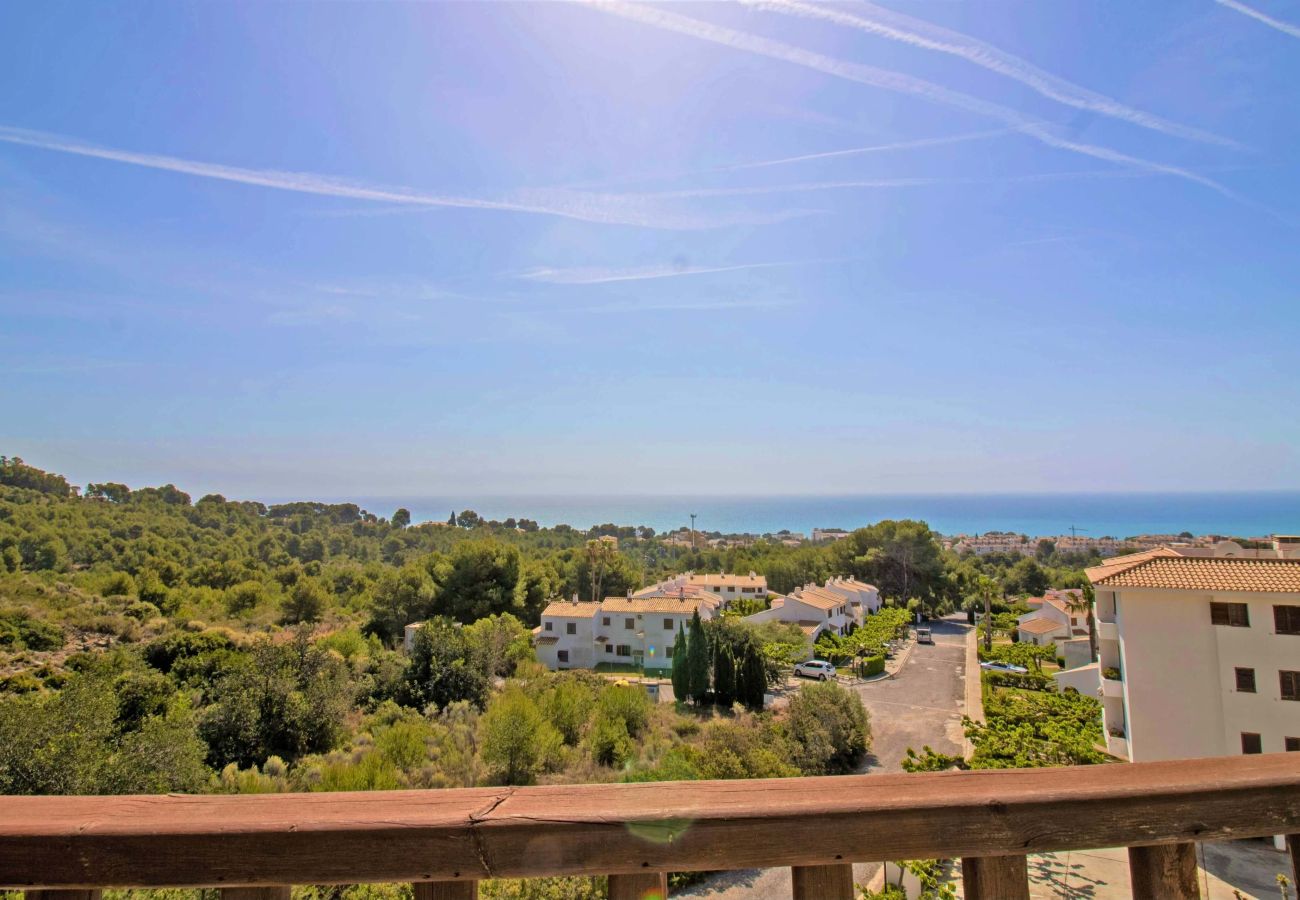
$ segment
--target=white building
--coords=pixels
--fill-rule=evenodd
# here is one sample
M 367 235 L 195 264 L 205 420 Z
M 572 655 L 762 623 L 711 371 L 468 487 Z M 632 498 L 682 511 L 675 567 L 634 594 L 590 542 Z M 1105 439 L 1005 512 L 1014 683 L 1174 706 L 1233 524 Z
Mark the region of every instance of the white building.
M 1300 749 L 1300 553 L 1291 541 L 1280 537 L 1269 551 L 1245 551 L 1231 542 L 1189 552 L 1163 548 L 1111 559 L 1087 571 L 1096 593 L 1102 699 L 1109 751 L 1132 762 Z
M 538 661 L 552 669 L 593 668 L 602 663 L 628 665 L 650 669 L 667 669 L 671 667 L 673 644 L 679 628 L 687 627 L 697 609 L 704 621 L 718 615 L 719 604 L 715 599 L 682 588 L 676 596 L 610 597 L 599 603 L 573 600 L 552 602 L 542 612 L 541 623 L 534 631 L 534 644 Z
M 822 590 L 845 597 L 857 623 L 861 624 L 866 615 L 875 614 L 882 605 L 877 587 L 849 578 L 836 576 L 829 579 Z
M 1032 611 L 1018 617 L 1018 639 L 1039 646 L 1071 640 L 1078 637 L 1088 637 L 1086 614 L 1071 609 L 1071 605 L 1083 592 L 1078 589 L 1050 590 L 1042 597 L 1031 598 L 1027 601 Z
M 838 634 L 846 634 L 855 626 L 861 624 L 866 612 L 861 602 L 852 602 L 844 593 L 831 591 L 811 583 L 793 591 L 789 595 L 775 597 L 768 609 L 747 617 L 745 621 L 756 623 L 779 621 L 797 625 L 805 632 L 811 642 L 815 642 L 821 634 L 828 631 Z
M 633 597 L 645 597 L 675 595 L 684 589 L 689 593 L 710 593 L 725 607 L 732 601 L 742 597 L 752 599 L 766 600 L 768 593 L 766 578 L 751 571 L 748 575 L 723 573 L 719 574 L 707 574 L 685 573 L 634 592 Z
M 813 542 L 825 542 L 834 541 L 846 538 L 850 536 L 851 532 L 840 529 L 826 529 L 814 528 L 812 532 L 812 538 Z

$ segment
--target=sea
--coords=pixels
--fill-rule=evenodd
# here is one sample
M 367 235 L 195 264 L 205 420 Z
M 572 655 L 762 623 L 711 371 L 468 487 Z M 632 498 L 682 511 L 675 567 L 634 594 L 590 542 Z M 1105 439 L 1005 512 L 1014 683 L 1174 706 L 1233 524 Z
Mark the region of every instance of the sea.
M 1215 534 L 1245 537 L 1300 533 L 1300 491 L 1277 492 L 1153 493 L 895 494 L 824 496 L 788 496 L 486 495 L 335 498 L 334 502 L 353 502 L 384 518 L 400 507 L 409 509 L 414 522 L 447 520 L 451 512 L 472 509 L 485 519 L 529 518 L 546 527 L 563 523 L 584 530 L 598 524 L 643 525 L 662 533 L 690 526 L 693 512 L 697 529 L 706 532 L 765 534 L 786 530 L 810 536 L 814 528 L 854 529 L 883 519 L 918 518 L 943 535 L 1004 531 L 1036 536 L 1078 535 L 1123 538 L 1143 534 Z

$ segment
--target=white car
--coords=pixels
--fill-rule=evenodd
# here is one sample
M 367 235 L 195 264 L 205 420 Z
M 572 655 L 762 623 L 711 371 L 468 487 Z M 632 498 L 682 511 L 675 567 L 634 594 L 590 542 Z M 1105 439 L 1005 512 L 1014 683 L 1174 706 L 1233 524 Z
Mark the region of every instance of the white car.
M 814 659 L 796 664 L 794 668 L 794 675 L 817 679 L 824 681 L 836 677 L 836 668 L 828 662 Z
M 1002 662 L 990 661 L 985 661 L 980 664 L 981 669 L 989 671 L 1022 674 L 1026 674 L 1029 669 L 1016 665 Z

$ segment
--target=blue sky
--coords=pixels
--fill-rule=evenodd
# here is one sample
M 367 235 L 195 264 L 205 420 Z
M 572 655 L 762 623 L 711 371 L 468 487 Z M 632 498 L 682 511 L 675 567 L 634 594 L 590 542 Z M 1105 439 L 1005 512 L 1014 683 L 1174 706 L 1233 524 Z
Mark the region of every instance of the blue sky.
M 0 450 L 84 480 L 169 481 L 233 496 L 566 493 L 853 493 L 889 491 L 1300 489 L 1300 115 L 1300 3 L 902 3 L 614 4 L 5 4 L 0 25 Z

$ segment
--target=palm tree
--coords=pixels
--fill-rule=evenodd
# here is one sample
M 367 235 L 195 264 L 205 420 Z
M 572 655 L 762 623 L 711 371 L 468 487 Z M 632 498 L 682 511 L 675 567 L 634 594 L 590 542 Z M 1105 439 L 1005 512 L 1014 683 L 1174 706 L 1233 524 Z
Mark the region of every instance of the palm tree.
M 984 642 L 985 650 L 990 652 L 992 645 L 992 613 L 991 606 L 993 597 L 997 589 L 997 584 L 994 579 L 986 575 L 980 575 L 976 581 L 976 592 L 983 599 L 985 623 Z
M 1094 593 L 1091 585 L 1086 585 L 1077 595 L 1073 593 L 1067 594 L 1067 608 L 1072 616 L 1076 614 L 1086 614 L 1089 636 L 1090 658 L 1094 663 L 1098 658 L 1098 638 L 1096 621 L 1094 611 Z

